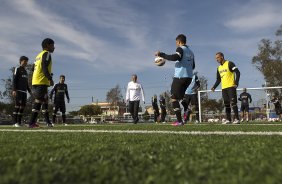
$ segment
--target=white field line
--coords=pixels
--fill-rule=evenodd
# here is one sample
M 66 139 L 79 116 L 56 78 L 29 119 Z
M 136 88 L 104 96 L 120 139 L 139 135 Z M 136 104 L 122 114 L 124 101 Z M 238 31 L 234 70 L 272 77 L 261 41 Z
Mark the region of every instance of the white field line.
M 239 131 L 161 131 L 141 130 L 67 130 L 47 129 L 45 130 L 39 129 L 25 130 L 15 129 L 0 129 L 0 132 L 36 132 L 65 133 L 116 133 L 123 134 L 121 133 L 134 134 L 167 134 L 188 135 L 251 135 L 266 136 L 277 135 L 282 136 L 282 132 L 261 132 L 263 131 L 257 132 L 253 131 L 249 132 Z

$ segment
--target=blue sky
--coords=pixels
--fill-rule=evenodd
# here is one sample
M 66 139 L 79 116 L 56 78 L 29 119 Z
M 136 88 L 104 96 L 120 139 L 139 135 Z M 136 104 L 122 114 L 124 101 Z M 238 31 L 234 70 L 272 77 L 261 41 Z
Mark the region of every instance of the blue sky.
M 259 42 L 263 38 L 275 39 L 274 33 L 282 23 L 282 18 L 281 14 L 282 0 L 215 0 L 211 1 L 207 0 L 200 1 L 184 0 L 141 1 L 137 0 L 80 0 L 57 1 L 31 0 L 1 0 L 0 15 L 0 79 L 6 79 L 10 74 L 9 68 L 16 66 L 21 55 L 29 56 L 31 64 L 41 48 L 41 41 L 47 37 L 54 39 L 56 49 L 53 55 L 53 65 L 54 81 L 58 82 L 60 73 L 66 75 L 66 83 L 68 84 L 71 101 L 67 106 L 68 111 L 78 110 L 80 106 L 91 103 L 92 95 L 94 100 L 105 101 L 107 92 L 118 84 L 121 88 L 125 97 L 125 88 L 133 73 L 137 73 L 139 82 L 143 84 L 147 104 L 150 104 L 150 97 L 169 89 L 174 69 L 174 63 L 168 61 L 164 67 L 158 67 L 153 64 L 155 51 L 159 50 L 168 53 L 175 53 L 175 37 L 180 33 L 187 35 L 188 44 L 195 54 L 196 64 L 196 70 L 201 75 L 207 77 L 209 89 L 215 81 L 217 64 L 214 58 L 215 52 L 222 51 L 227 59 L 234 61 L 241 72 L 240 87 L 258 87 L 265 82 L 262 76 L 251 63 L 252 56 L 256 55 Z M 3 90 L 3 82 L 0 89 Z

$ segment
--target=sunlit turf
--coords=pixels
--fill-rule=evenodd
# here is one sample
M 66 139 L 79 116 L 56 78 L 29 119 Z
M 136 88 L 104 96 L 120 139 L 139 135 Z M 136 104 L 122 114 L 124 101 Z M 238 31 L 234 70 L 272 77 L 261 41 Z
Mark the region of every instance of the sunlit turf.
M 34 132 L 24 132 L 29 128 L 17 128 L 9 126 L 0 126 L 0 130 L 7 129 L 24 130 L 20 132 L 0 132 L 0 183 L 129 183 L 282 183 L 282 136 L 234 135 L 187 135 L 165 134 L 92 133 L 70 132 L 65 133 L 41 132 L 35 130 L 47 130 L 51 129 L 43 125 L 38 129 L 32 129 Z M 278 124 L 265 125 L 252 123 L 237 125 L 225 125 L 213 124 L 195 125 L 191 124 L 180 127 L 174 127 L 170 125 L 144 123 L 135 125 L 131 124 L 83 125 L 73 125 L 65 126 L 57 125 L 52 129 L 59 130 L 81 130 L 85 129 L 104 130 L 153 130 L 160 131 L 164 130 L 177 131 L 282 131 L 282 125 Z

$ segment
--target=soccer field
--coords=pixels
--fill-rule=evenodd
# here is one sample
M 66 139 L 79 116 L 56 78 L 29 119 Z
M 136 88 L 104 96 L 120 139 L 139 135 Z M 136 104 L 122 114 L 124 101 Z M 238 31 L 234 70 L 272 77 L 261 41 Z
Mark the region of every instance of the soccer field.
M 282 124 L 254 123 L 235 125 L 203 124 L 197 125 L 191 124 L 179 127 L 175 127 L 165 124 L 153 124 L 146 123 L 137 125 L 129 124 L 81 125 L 57 126 L 53 128 L 42 127 L 34 129 L 22 128 L 16 128 L 9 126 L 0 126 L 0 183 L 49 183 L 146 183 L 255 183 L 282 183 Z

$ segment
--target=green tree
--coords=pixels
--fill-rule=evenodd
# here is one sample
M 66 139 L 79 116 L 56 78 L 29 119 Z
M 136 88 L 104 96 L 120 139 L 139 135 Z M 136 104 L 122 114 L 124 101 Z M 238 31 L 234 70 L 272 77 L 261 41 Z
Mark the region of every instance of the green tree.
M 257 69 L 261 72 L 264 77 L 266 82 L 267 82 L 267 86 L 282 86 L 282 77 L 281 73 L 282 69 L 282 59 L 281 61 L 282 53 L 282 39 L 281 41 L 280 37 L 282 34 L 282 24 L 278 30 L 277 29 L 276 36 L 277 36 L 275 41 L 274 42 L 269 39 L 262 39 L 258 46 L 258 51 L 257 55 L 252 58 L 252 64 L 254 64 Z
M 123 98 L 121 91 L 121 89 L 119 85 L 116 85 L 116 86 L 108 91 L 106 97 L 106 101 L 109 102 L 112 106 L 116 106 L 119 102 L 122 102 Z
M 96 105 L 84 105 L 86 106 L 82 106 L 79 111 L 79 114 L 81 114 L 85 116 L 90 115 L 88 116 L 98 115 L 102 113 L 100 106 Z
M 70 111 L 69 114 L 71 116 L 75 116 L 79 115 L 79 111 Z
M 146 109 L 143 115 L 143 117 L 144 121 L 148 121 L 150 118 L 150 116 L 147 110 Z

